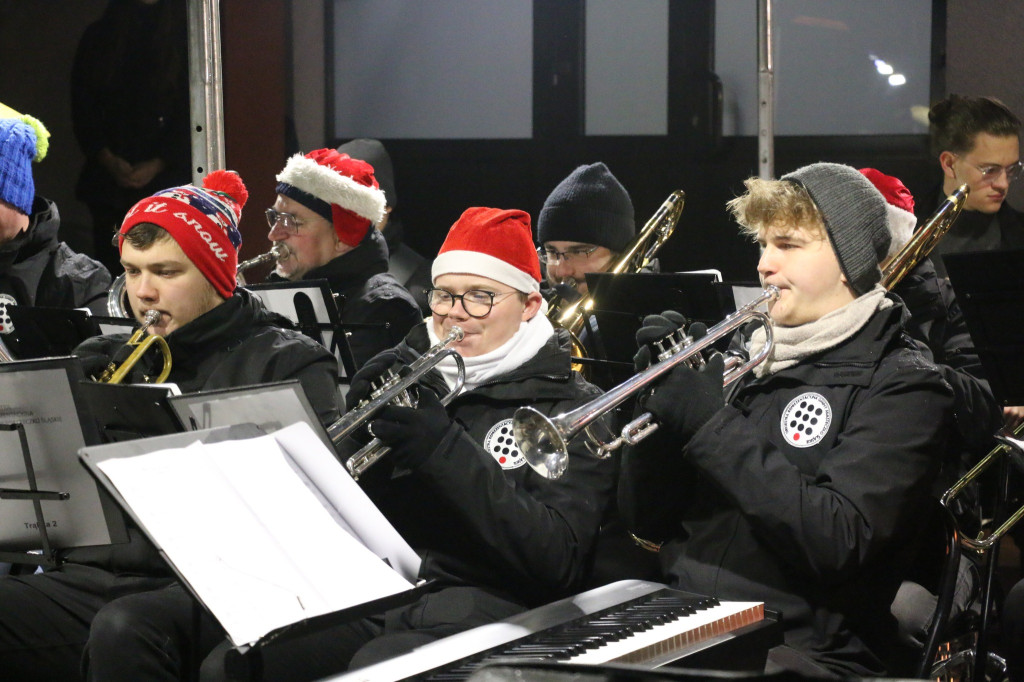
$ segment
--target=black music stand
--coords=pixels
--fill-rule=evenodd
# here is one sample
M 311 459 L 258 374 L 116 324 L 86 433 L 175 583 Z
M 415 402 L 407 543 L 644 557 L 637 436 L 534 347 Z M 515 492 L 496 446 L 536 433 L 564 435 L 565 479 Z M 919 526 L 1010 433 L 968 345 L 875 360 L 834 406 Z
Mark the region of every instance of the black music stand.
M 57 549 L 124 542 L 127 536 L 120 514 L 78 464 L 72 453 L 82 445 L 99 443 L 99 437 L 73 390 L 83 375 L 79 360 L 73 356 L 0 363 L 0 410 L 5 415 L 0 430 L 1 448 L 9 452 L 20 451 L 21 457 L 0 457 L 0 477 L 5 485 L 0 495 L 0 561 L 53 567 L 58 563 Z
M 101 334 L 98 324 L 87 310 L 25 306 L 9 306 L 6 311 L 10 317 L 14 331 L 4 336 L 4 343 L 8 345 L 13 354 L 20 359 L 28 359 L 69 355 L 84 339 Z
M 82 381 L 78 385 L 76 390 L 90 417 L 93 421 L 102 443 L 120 442 L 180 432 L 185 429 L 168 402 L 168 397 L 171 392 L 167 387 L 141 384 L 116 384 Z
M 993 392 L 1002 405 L 1024 405 L 1024 275 L 1024 250 L 1005 250 L 945 254 L 943 260 L 977 352 Z
M 335 353 L 341 362 L 347 378 L 355 374 L 355 362 L 345 334 L 346 326 L 343 322 L 327 280 L 305 280 L 298 282 L 277 282 L 248 285 L 248 289 L 263 301 L 266 308 L 291 320 L 298 329 Z

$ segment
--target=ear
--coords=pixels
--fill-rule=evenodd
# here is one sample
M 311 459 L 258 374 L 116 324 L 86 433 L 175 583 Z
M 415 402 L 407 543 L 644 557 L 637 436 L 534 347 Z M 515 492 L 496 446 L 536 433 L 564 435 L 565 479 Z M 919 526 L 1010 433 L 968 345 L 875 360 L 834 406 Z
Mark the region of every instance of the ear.
M 942 151 L 939 156 L 939 162 L 945 176 L 951 179 L 956 179 L 956 173 L 953 165 L 957 157 L 954 153 L 947 151 Z
M 522 321 L 529 321 L 537 314 L 540 309 L 543 298 L 539 292 L 530 292 L 528 296 L 522 316 Z

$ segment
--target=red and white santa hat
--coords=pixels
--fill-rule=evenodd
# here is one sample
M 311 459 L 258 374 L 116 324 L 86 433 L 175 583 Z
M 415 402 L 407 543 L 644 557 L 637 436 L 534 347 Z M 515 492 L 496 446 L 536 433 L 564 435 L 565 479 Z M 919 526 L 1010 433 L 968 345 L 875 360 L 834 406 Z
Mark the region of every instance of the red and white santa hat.
M 508 285 L 523 293 L 538 292 L 541 276 L 538 254 L 534 245 L 530 215 L 523 211 L 480 207 L 471 207 L 453 224 L 432 265 L 432 281 L 445 274 L 470 274 L 489 278 Z
M 915 202 L 912 193 L 898 178 L 883 173 L 874 168 L 863 168 L 859 171 L 880 191 L 886 200 L 887 223 L 892 237 L 888 255 L 892 256 L 900 250 L 912 238 L 917 225 L 917 219 L 914 213 Z
M 384 192 L 380 190 L 372 165 L 332 149 L 319 149 L 304 155 L 296 154 L 288 160 L 284 169 L 277 176 L 277 193 L 299 202 L 331 222 L 339 239 L 350 246 L 356 246 L 362 242 L 371 226 L 379 225 L 385 216 L 386 201 Z

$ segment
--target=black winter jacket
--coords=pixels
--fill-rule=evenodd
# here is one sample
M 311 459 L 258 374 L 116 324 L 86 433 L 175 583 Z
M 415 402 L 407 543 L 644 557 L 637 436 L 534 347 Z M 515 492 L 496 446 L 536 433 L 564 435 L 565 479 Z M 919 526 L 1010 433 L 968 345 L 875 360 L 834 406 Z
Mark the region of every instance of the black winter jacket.
M 526 609 L 577 592 L 590 570 L 596 535 L 614 491 L 615 463 L 584 455 L 580 438 L 570 445 L 571 462 L 564 476 L 555 480 L 545 479 L 526 465 L 511 436 L 511 418 L 518 407 L 529 404 L 550 417 L 571 409 L 601 393 L 570 369 L 567 333 L 559 330 L 537 354 L 519 368 L 456 397 L 446 409 L 454 421 L 440 444 L 413 473 L 389 479 L 384 460 L 360 479 L 367 492 L 403 536 L 424 558 L 420 577 L 437 580 L 436 587 L 469 586 Z M 406 365 L 430 347 L 425 324 L 419 325 L 390 354 Z M 448 391 L 437 372 L 428 374 L 424 382 L 442 396 Z M 429 594 L 421 602 L 435 605 L 437 618 L 451 609 Z
M 366 327 L 354 327 L 348 330 L 348 341 L 357 369 L 377 353 L 395 346 L 412 327 L 424 319 L 419 306 L 410 294 L 388 271 L 388 253 L 384 238 L 377 229 L 371 229 L 359 246 L 319 267 L 311 270 L 304 276 L 304 280 L 326 279 L 333 294 L 339 294 L 337 301 L 342 323 L 371 325 Z M 272 273 L 266 281 L 285 281 L 279 276 Z
M 12 296 L 19 305 L 64 308 L 90 307 L 96 314 L 105 314 L 106 295 L 112 280 L 111 275 L 102 264 L 83 254 L 76 253 L 65 243 L 58 240 L 60 221 L 56 203 L 37 195 L 34 199 L 28 229 L 0 247 L 0 293 Z
M 851 339 L 792 367 L 747 383 L 685 445 L 652 437 L 625 453 L 618 501 L 627 523 L 640 537 L 666 541 L 659 554 L 664 573 L 680 588 L 726 600 L 759 601 L 782 614 L 786 644 L 834 672 L 863 676 L 884 676 L 896 625 L 888 609 L 917 547 L 915 541 L 929 507 L 929 496 L 952 421 L 952 391 L 934 365 L 913 349 L 902 331 L 902 305 L 879 311 Z

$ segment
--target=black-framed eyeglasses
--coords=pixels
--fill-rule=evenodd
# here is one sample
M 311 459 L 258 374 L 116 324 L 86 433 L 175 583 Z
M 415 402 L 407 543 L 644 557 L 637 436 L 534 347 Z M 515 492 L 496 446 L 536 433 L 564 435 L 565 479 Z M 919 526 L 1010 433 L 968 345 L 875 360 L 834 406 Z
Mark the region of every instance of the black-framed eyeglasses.
M 299 230 L 307 222 L 298 218 L 294 214 L 278 211 L 273 208 L 266 208 L 265 213 L 271 232 L 279 225 L 283 231 L 290 235 L 297 235 Z
M 1011 183 L 1018 179 L 1024 171 L 1024 161 L 1019 160 L 1006 166 L 1001 166 L 997 164 L 990 164 L 978 165 L 965 162 L 966 163 L 980 172 L 982 182 L 987 183 L 994 182 L 1004 171 L 1006 174 L 1007 182 Z
M 430 288 L 425 291 L 428 305 L 432 312 L 438 315 L 444 316 L 450 313 L 455 304 L 455 300 L 460 300 L 465 311 L 470 317 L 479 318 L 486 317 L 490 312 L 495 302 L 517 292 L 513 291 L 500 293 L 477 289 L 469 290 L 461 294 L 456 294 L 440 288 Z
M 579 263 L 588 259 L 590 255 L 596 251 L 599 247 L 594 245 L 582 246 L 571 247 L 562 252 L 549 247 L 539 247 L 537 250 L 540 261 L 545 264 L 556 263 L 560 260 L 568 264 Z

